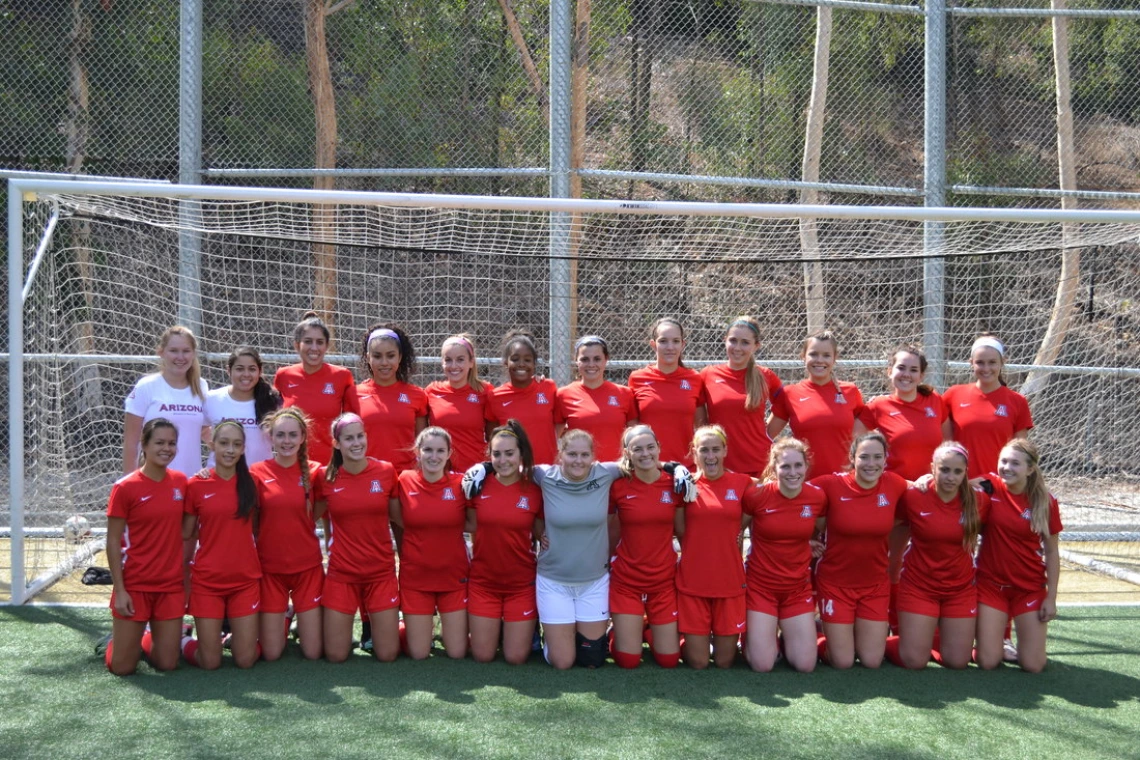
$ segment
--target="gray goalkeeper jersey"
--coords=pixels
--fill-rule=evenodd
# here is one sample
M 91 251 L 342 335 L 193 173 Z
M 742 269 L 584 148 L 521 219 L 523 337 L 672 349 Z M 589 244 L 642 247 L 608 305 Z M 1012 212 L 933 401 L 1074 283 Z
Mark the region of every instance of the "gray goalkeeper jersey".
M 593 463 L 587 479 L 577 482 L 566 479 L 560 467 L 555 465 L 536 465 L 535 479 L 542 489 L 545 528 L 549 546 L 537 556 L 537 572 L 547 579 L 568 585 L 590 583 L 607 574 L 609 568 L 608 523 L 610 485 L 621 475 L 616 463 Z

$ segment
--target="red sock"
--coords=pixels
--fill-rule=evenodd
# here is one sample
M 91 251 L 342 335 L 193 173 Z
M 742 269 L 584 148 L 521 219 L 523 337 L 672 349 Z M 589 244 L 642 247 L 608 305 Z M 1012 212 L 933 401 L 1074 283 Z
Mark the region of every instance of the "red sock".
M 829 662 L 827 650 L 827 636 L 820 634 L 817 638 L 817 650 L 819 659 L 824 662 Z
M 190 637 L 183 637 L 181 645 L 181 649 L 183 657 L 191 666 L 199 667 L 196 654 L 198 649 L 199 643 L 197 639 Z
M 886 640 L 885 655 L 890 662 L 898 667 L 905 667 L 900 652 L 900 641 L 898 635 L 891 635 Z
M 939 648 L 935 648 L 931 650 L 931 659 L 940 666 L 943 665 L 942 655 Z
M 406 656 L 408 656 L 407 638 L 405 623 L 401 620 L 398 625 L 398 635 L 400 652 Z
M 611 650 L 611 655 L 615 664 L 624 669 L 635 669 L 640 665 L 641 659 L 641 655 L 622 652 L 615 650 Z
M 106 666 L 109 671 L 112 669 L 113 647 L 113 641 L 107 643 L 105 651 L 105 662 Z
M 664 654 L 653 652 L 653 657 L 658 666 L 667 669 L 673 669 L 678 666 L 680 659 L 680 651 L 672 654 Z
M 1012 638 L 1012 621 L 1008 618 L 1004 631 L 1003 638 L 1008 640 Z
M 262 657 L 262 648 L 259 642 L 258 644 L 257 642 L 255 652 L 255 660 L 260 660 Z
M 150 657 L 153 645 L 152 634 L 148 628 L 143 634 L 140 642 L 143 655 L 148 658 Z
M 897 635 L 899 628 L 898 612 L 897 607 L 898 582 L 894 582 L 890 584 L 889 592 L 888 611 L 888 619 L 890 632 Z

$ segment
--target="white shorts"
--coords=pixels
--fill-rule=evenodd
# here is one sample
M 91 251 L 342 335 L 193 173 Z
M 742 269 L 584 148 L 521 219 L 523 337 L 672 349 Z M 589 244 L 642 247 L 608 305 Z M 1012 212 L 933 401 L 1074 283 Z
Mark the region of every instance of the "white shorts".
M 579 622 L 595 622 L 609 620 L 609 573 L 596 580 L 582 584 L 565 584 L 545 578 L 541 575 L 536 576 L 536 591 L 539 620 L 542 624 L 573 624 Z

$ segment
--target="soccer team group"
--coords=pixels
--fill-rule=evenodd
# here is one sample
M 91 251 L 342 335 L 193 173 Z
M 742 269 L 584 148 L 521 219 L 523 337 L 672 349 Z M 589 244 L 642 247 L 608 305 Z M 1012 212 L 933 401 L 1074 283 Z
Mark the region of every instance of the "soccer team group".
M 1034 673 L 1046 665 L 1046 626 L 1056 615 L 1060 510 L 1044 484 L 1027 401 L 1003 380 L 1004 346 L 990 334 L 977 338 L 969 356 L 975 380 L 937 393 L 923 382 L 927 359 L 916 346 L 900 346 L 885 363 L 891 393 L 865 401 L 858 388 L 833 376 L 841 347 L 832 332 L 812 334 L 802 345 L 805 379 L 788 386 L 754 360 L 762 333 L 754 317 L 738 317 L 724 331 L 726 362 L 697 371 L 684 365 L 685 333 L 679 321 L 663 317 L 649 328 L 654 360 L 621 386 L 605 379 L 609 348 L 601 336 L 582 336 L 574 347 L 579 380 L 561 388 L 540 374 L 534 336 L 515 330 L 500 345 L 506 382 L 494 387 L 478 379 L 474 338 L 457 334 L 441 344 L 442 379 L 422 389 L 410 383 L 416 352 L 399 325 L 375 324 L 360 340 L 362 383 L 347 368 L 326 363 L 331 331 L 311 312 L 293 330 L 299 362 L 278 370 L 269 384 L 257 349 L 239 346 L 228 359 L 229 385 L 210 391 L 200 375 L 195 335 L 182 326 L 169 327 L 158 340 L 159 371 L 140 378 L 125 402 L 124 473 L 109 498 L 107 548 L 113 583 L 107 666 L 114 674 L 131 674 L 144 654 L 157 670 L 174 669 L 181 659 L 205 669 L 219 668 L 226 647 L 238 668 L 281 657 L 293 628 L 304 656 L 344 662 L 352 653 L 358 611 L 374 658 L 429 657 L 437 623 L 446 656 L 524 663 L 538 643 L 553 668 L 640 665 L 644 643 L 659 667 L 731 667 L 741 653 L 754 671 L 770 671 L 781 658 L 792 668 L 897 665 L 995 668 L 1008 657 L 1013 627 L 1019 666 Z

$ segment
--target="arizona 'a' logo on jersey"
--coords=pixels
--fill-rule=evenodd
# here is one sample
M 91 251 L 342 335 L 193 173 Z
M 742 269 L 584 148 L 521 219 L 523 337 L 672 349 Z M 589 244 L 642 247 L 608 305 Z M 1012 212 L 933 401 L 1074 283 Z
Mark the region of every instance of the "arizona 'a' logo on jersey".
M 529 498 L 526 496 L 521 496 L 519 500 L 516 505 L 516 508 L 523 510 L 530 510 Z
M 536 404 L 543 405 L 550 403 L 544 393 L 541 392 L 536 395 Z
M 173 488 L 173 501 L 183 501 L 183 494 L 179 488 Z
M 996 407 L 994 412 L 995 416 L 1004 417 L 1008 417 L 1008 411 L 1006 405 L 1000 404 Z
M 925 407 L 925 417 L 930 418 L 936 418 L 937 415 L 934 409 L 930 407 Z
M 372 480 L 370 486 L 370 493 L 381 493 L 382 489 L 381 484 L 379 480 Z
M 325 384 L 322 393 L 325 395 L 335 395 L 335 391 L 333 383 L 329 382 Z
M 1026 508 L 1020 515 L 1023 519 L 1027 521 L 1031 521 L 1032 517 L 1032 511 L 1030 508 Z
M 801 518 L 809 518 L 813 517 L 811 505 L 804 505 L 800 514 Z
M 478 395 L 474 393 L 470 393 L 467 397 L 467 401 L 470 403 L 478 403 L 479 401 Z
M 410 400 L 406 393 L 402 392 L 398 395 L 397 403 L 410 404 Z
M 452 488 L 450 487 L 446 487 L 443 492 L 442 499 L 452 501 L 456 500 L 456 498 Z
M 726 491 L 725 497 L 725 501 L 739 501 L 739 498 L 735 490 L 731 488 Z
M 842 392 L 837 392 L 835 398 L 835 404 L 847 404 L 845 397 Z
M 889 506 L 889 502 L 885 494 L 879 494 L 877 498 L 877 507 L 885 507 Z
M 680 383 L 679 388 L 686 391 L 691 390 L 691 386 L 688 380 L 681 379 Z
M 616 397 L 612 395 L 608 397 L 607 405 L 609 406 L 616 407 L 620 406 L 620 405 Z
M 674 504 L 671 493 L 667 490 L 663 490 L 660 497 L 659 502 L 665 504 Z

